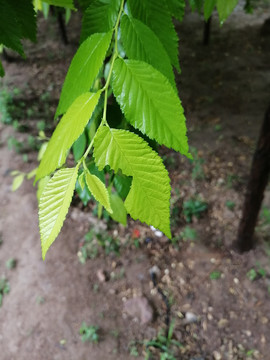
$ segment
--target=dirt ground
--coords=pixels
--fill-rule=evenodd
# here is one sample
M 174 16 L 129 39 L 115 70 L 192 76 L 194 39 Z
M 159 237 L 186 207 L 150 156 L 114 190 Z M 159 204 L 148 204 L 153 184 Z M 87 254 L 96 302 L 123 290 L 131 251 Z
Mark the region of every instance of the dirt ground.
M 127 228 L 113 224 L 97 220 L 95 216 L 77 206 L 73 205 L 60 235 L 48 253 L 44 263 L 41 258 L 36 195 L 31 181 L 25 181 L 18 191 L 12 192 L 11 170 L 29 171 L 37 165 L 35 151 L 28 152 L 27 160 L 6 145 L 12 136 L 26 143 L 27 135 L 0 123 L 0 172 L 1 176 L 0 195 L 0 275 L 8 280 L 10 291 L 3 296 L 3 303 L 0 309 L 0 360 L 91 360 L 144 358 L 146 347 L 143 343 L 156 337 L 161 328 L 166 331 L 166 312 L 170 310 L 169 319 L 175 322 L 173 338 L 183 345 L 176 350 L 175 358 L 191 360 L 230 359 L 270 359 L 270 317 L 269 313 L 270 283 L 269 218 L 261 216 L 256 230 L 257 248 L 241 256 L 233 251 L 249 169 L 261 123 L 270 99 L 270 33 L 262 35 L 261 30 L 265 19 L 270 17 L 269 5 L 263 0 L 252 15 L 244 14 L 240 5 L 221 29 L 217 17 L 213 17 L 210 45 L 202 46 L 203 20 L 198 15 L 189 13 L 182 24 L 176 26 L 180 37 L 180 61 L 182 74 L 177 76 L 179 91 L 186 114 L 190 143 L 195 159 L 192 163 L 178 154 L 165 149 L 160 151 L 170 172 L 172 183 L 172 227 L 174 238 L 172 242 L 149 228 L 130 219 Z M 27 61 L 3 62 L 7 73 L 0 88 L 9 90 L 20 89 L 18 97 L 35 110 L 28 122 L 32 127 L 41 119 L 51 124 L 63 80 L 79 38 L 78 15 L 71 18 L 68 28 L 70 43 L 67 47 L 62 44 L 55 21 L 39 19 L 38 45 L 27 44 Z M 91 228 L 101 231 L 107 231 L 121 242 L 120 255 L 102 252 L 82 265 L 77 257 L 85 234 Z M 187 223 L 182 210 L 184 202 L 193 197 L 199 197 L 207 203 L 208 209 L 199 220 L 193 216 L 191 223 Z M 90 325 L 98 326 L 100 339 L 97 344 L 81 342 L 79 330 L 83 321 Z M 264 208 L 270 210 L 270 188 L 265 193 Z M 147 301 L 142 315 L 137 308 L 142 298 Z M 6 263 L 11 258 L 16 258 L 16 267 L 10 270 Z M 154 265 L 158 288 L 154 286 L 150 273 Z M 152 359 L 159 359 L 159 352 L 155 349 Z M 133 297 L 136 301 L 134 306 L 129 302 Z M 161 293 L 168 299 L 168 307 Z

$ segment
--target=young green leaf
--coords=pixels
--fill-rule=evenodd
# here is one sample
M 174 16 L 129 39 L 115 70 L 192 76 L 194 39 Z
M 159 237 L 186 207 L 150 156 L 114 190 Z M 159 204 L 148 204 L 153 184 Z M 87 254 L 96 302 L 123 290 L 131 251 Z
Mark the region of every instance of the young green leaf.
M 89 6 L 84 13 L 82 24 L 81 37 L 81 41 L 83 41 L 89 36 L 95 33 L 106 32 L 112 30 L 116 22 L 120 6 L 121 0 L 95 0 Z
M 56 117 L 66 112 L 69 107 L 78 96 L 90 90 L 104 60 L 107 51 L 112 37 L 112 32 L 111 32 L 95 34 L 85 40 L 78 49 L 72 61 L 65 79 L 55 117 Z
M 239 0 L 225 0 L 227 1 L 221 0 L 217 0 L 217 8 L 219 16 L 220 22 L 223 23 L 232 12 L 236 6 Z
M 129 190 L 130 192 L 131 183 L 132 179 L 131 178 L 124 175 L 116 174 L 113 181 L 115 189 L 122 199 L 124 199 L 127 197 Z
M 84 153 L 86 146 L 87 142 L 87 138 L 85 132 L 83 132 L 80 136 L 75 142 L 72 147 L 74 157 L 75 161 L 79 161 L 79 160 L 82 156 Z
M 84 172 L 82 172 L 78 178 L 78 181 L 82 191 L 83 190 L 84 190 L 85 185 Z
M 128 0 L 127 3 L 132 16 L 141 21 L 153 30 L 163 45 L 168 54 L 172 64 L 180 73 L 180 71 L 178 56 L 178 37 L 173 24 L 171 17 L 170 11 L 168 8 L 166 0 L 158 0 L 160 1 L 152 0 Z
M 126 53 L 129 59 L 139 60 L 144 61 L 148 63 L 161 72 L 164 76 L 168 78 L 172 86 L 176 89 L 175 79 L 169 56 L 158 38 L 152 30 L 147 26 L 140 21 L 131 17 L 124 15 L 121 20 L 121 38 Z
M 12 190 L 13 192 L 17 190 L 22 185 L 25 175 L 26 174 L 20 174 L 18 175 L 14 178 L 12 186 Z
M 170 189 L 170 179 L 160 157 L 149 146 L 143 139 L 133 133 L 123 130 L 110 129 L 110 128 L 103 126 L 97 132 L 94 142 L 94 158 L 100 170 L 108 164 L 116 173 L 120 168 L 125 175 L 133 177 L 131 189 L 124 203 L 127 211 L 135 220 L 138 219 L 161 230 L 169 237 L 171 237 L 170 226 L 170 213 L 169 209 Z
M 48 182 L 42 193 L 39 203 L 39 223 L 41 239 L 42 255 L 43 261 L 49 248 L 58 235 L 61 229 L 70 205 L 76 182 L 78 171 L 78 165 L 77 167 L 62 169 L 55 173 L 53 177 Z
M 90 191 L 97 201 L 110 213 L 112 212 L 109 196 L 108 192 L 104 184 L 97 176 L 93 175 L 87 170 L 85 170 L 84 175 L 85 173 L 85 177 L 86 183 Z
M 214 9 L 216 5 L 217 0 L 205 0 L 204 5 L 204 17 L 206 22 L 210 17 L 211 16 Z
M 49 5 L 53 5 L 55 6 L 68 8 L 73 9 L 75 9 L 73 4 L 73 0 L 41 0 L 44 2 L 48 3 Z
M 110 197 L 111 209 L 112 207 L 112 212 L 110 215 L 114 221 L 121 223 L 122 225 L 126 226 L 127 222 L 127 212 L 125 208 L 123 200 L 120 198 L 118 194 L 114 193 L 112 193 Z
M 148 64 L 138 61 L 117 59 L 114 66 L 112 84 L 114 94 L 126 118 L 132 125 L 150 138 L 158 141 L 158 142 L 174 149 L 189 157 L 186 133 L 185 117 L 183 111 L 179 98 L 169 82 L 163 75 Z
M 56 169 L 62 166 L 66 159 L 67 153 L 72 145 L 79 137 L 82 133 L 90 118 L 98 102 L 100 95 L 100 91 L 96 93 L 85 93 L 81 95 L 75 100 L 61 120 L 55 130 L 49 142 L 38 169 L 37 172 L 35 181 L 51 173 Z
M 50 179 L 50 176 L 45 176 L 44 178 L 40 179 L 40 181 L 38 182 L 37 195 L 36 193 L 38 202 L 39 203 L 41 196 L 46 186 Z

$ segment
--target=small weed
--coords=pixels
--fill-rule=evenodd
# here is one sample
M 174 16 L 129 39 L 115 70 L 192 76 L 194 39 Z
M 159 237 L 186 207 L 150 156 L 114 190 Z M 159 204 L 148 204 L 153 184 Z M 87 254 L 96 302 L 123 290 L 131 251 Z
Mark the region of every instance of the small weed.
M 18 153 L 22 152 L 23 144 L 17 140 L 14 136 L 10 136 L 7 141 L 8 148 L 9 150 L 13 150 L 13 149 Z
M 235 206 L 236 205 L 234 201 L 228 200 L 225 204 L 228 209 L 232 211 L 234 210 Z
M 210 273 L 210 279 L 212 280 L 216 280 L 221 278 L 222 273 L 220 271 L 216 270 Z
M 84 240 L 81 245 L 78 254 L 79 260 L 83 265 L 88 258 L 96 258 L 98 255 L 100 250 L 104 251 L 106 255 L 113 253 L 119 256 L 120 246 L 120 242 L 118 239 L 111 236 L 107 232 L 101 233 L 96 233 L 93 229 L 85 235 Z
M 190 149 L 191 155 L 192 153 L 193 158 L 191 161 L 193 166 L 192 173 L 192 179 L 195 180 L 203 180 L 205 177 L 203 166 L 203 165 L 205 162 L 205 160 L 198 155 L 198 152 L 196 148 L 195 147 L 191 147 Z
M 170 168 L 171 169 L 175 169 L 177 164 L 176 163 L 175 157 L 172 155 L 165 155 L 161 158 L 163 158 L 163 162 L 165 163 L 166 167 Z
M 136 345 L 136 342 L 132 341 L 131 343 L 130 341 L 129 348 L 129 352 L 130 356 L 137 357 L 139 357 L 139 354 L 138 349 Z
M 257 277 L 257 273 L 255 269 L 253 268 L 249 270 L 246 275 L 247 275 L 247 276 L 250 281 L 254 281 Z
M 118 338 L 119 336 L 119 331 L 117 330 L 111 330 L 110 333 L 113 337 Z
M 84 342 L 98 343 L 99 341 L 99 337 L 98 333 L 99 327 L 94 325 L 88 326 L 87 325 L 84 321 L 82 324 L 79 332 L 81 336 L 81 341 Z
M 197 231 L 194 229 L 188 226 L 186 226 L 180 234 L 183 240 L 185 241 L 192 240 L 190 241 L 196 240 L 197 236 Z
M 215 124 L 215 128 L 214 126 L 215 131 L 221 131 L 222 129 L 222 125 L 218 124 L 216 126 Z
M 270 225 L 270 209 L 266 207 L 264 207 L 261 212 L 260 214 L 260 218 L 262 222 L 262 225 Z
M 182 237 L 181 233 L 180 235 L 175 235 L 177 236 L 172 237 L 170 241 L 172 245 L 176 248 L 180 247 L 179 246 L 179 243 L 182 238 Z
M 16 267 L 17 263 L 16 259 L 14 258 L 9 258 L 11 259 L 7 260 L 6 265 L 6 267 L 10 270 L 14 269 Z
M 160 360 L 176 360 L 180 357 L 176 357 L 175 353 L 180 347 L 184 346 L 179 342 L 173 339 L 174 323 L 175 322 L 172 322 L 169 329 L 167 337 L 166 335 L 165 335 L 163 330 L 162 330 L 158 333 L 157 338 L 149 341 L 145 342 L 146 351 L 145 360 L 149 360 L 159 352 L 159 356 Z
M 248 271 L 246 275 L 250 281 L 254 281 L 260 278 L 262 278 L 266 277 L 267 273 L 265 269 L 258 263 L 256 263 L 256 268 L 252 268 Z
M 36 300 L 37 304 L 41 304 L 45 303 L 45 298 L 42 296 L 37 296 Z
M 44 120 L 41 120 L 37 122 L 37 129 L 40 131 L 44 131 L 46 128 L 46 124 Z
M 9 284 L 6 278 L 4 276 L 1 280 L 0 278 L 0 308 L 2 305 L 4 295 L 9 293 L 10 289 Z
M 192 222 L 193 215 L 199 219 L 204 212 L 208 209 L 208 204 L 205 202 L 197 198 L 191 198 L 188 200 L 183 202 L 183 210 L 185 217 L 185 218 L 188 223 Z
M 240 177 L 238 175 L 234 174 L 230 174 L 227 176 L 226 183 L 226 187 L 228 188 L 232 188 L 235 184 L 236 183 L 240 181 Z

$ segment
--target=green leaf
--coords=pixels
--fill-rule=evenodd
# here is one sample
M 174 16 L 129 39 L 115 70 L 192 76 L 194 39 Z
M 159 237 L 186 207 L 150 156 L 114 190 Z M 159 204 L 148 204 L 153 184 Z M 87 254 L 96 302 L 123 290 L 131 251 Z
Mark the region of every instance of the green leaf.
M 23 46 L 20 40 L 22 37 L 21 28 L 16 18 L 16 14 L 9 2 L 5 0 L 0 0 L 0 45 L 2 44 L 7 47 L 12 49 L 19 53 L 22 56 L 24 56 Z
M 175 18 L 180 21 L 182 21 L 185 13 L 185 0 L 167 0 L 167 5 L 170 11 L 171 15 Z
M 70 205 L 70 204 L 74 190 L 78 172 L 78 166 L 74 168 L 68 168 L 57 171 L 47 184 L 40 199 L 39 206 L 39 223 L 41 239 L 42 255 L 43 261 L 49 248 L 58 235 L 61 229 Z
M 204 17 L 206 22 L 210 17 L 211 16 L 214 9 L 216 5 L 217 0 L 205 0 L 204 5 Z
M 39 202 L 42 194 L 46 186 L 50 179 L 50 176 L 46 176 L 43 178 L 38 182 L 37 197 L 38 202 Z
M 44 2 L 48 3 L 49 5 L 53 5 L 55 6 L 68 8 L 73 9 L 75 9 L 73 2 L 73 0 L 41 0 Z
M 32 178 L 36 175 L 37 169 L 38 168 L 35 168 L 27 174 L 27 179 L 31 179 Z
M 64 164 L 69 149 L 82 133 L 90 118 L 100 97 L 100 91 L 94 94 L 92 93 L 86 93 L 79 96 L 73 103 L 61 120 L 55 130 L 49 142 L 38 169 L 35 181 L 51 173 L 56 169 L 60 167 Z
M 158 38 L 152 30 L 147 26 L 140 21 L 126 15 L 124 15 L 121 20 L 121 38 L 126 53 L 129 59 L 139 60 L 144 61 L 148 63 L 161 72 L 164 76 L 168 78 L 173 87 L 176 89 L 176 87 L 173 70 L 171 65 L 169 56 Z
M 192 11 L 193 12 L 197 10 L 200 14 L 201 12 L 203 4 L 203 1 L 205 0 L 189 0 L 189 1 Z M 226 1 L 228 0 L 224 0 Z
M 168 54 L 172 64 L 180 73 L 180 71 L 178 56 L 178 37 L 173 24 L 171 17 L 170 11 L 168 8 L 166 0 L 158 0 L 160 1 L 152 0 L 128 0 L 127 2 L 130 11 L 133 17 L 141 21 L 153 30 L 163 45 Z
M 12 190 L 13 192 L 17 190 L 22 185 L 24 178 L 25 174 L 21 174 L 17 176 L 16 176 L 13 181 L 12 188 Z
M 84 14 L 85 10 L 96 0 L 78 0 L 79 6 Z
M 84 172 L 82 172 L 78 178 L 78 182 L 82 190 L 84 190 L 85 185 Z
M 111 209 L 112 207 L 112 212 L 110 215 L 114 221 L 121 223 L 122 225 L 126 226 L 127 222 L 127 212 L 125 208 L 123 200 L 115 193 L 112 193 L 110 197 Z
M 225 0 L 227 1 L 221 0 L 217 0 L 217 8 L 219 15 L 220 22 L 223 23 L 232 12 L 236 6 L 239 0 Z
M 37 28 L 36 23 L 36 14 L 34 10 L 33 2 L 30 0 L 8 0 L 9 3 L 12 7 L 16 15 L 16 19 L 20 27 L 21 31 L 21 36 L 22 38 L 26 38 L 34 42 L 36 41 L 36 32 Z
M 124 175 L 116 174 L 113 181 L 115 188 L 117 192 L 123 200 L 124 199 L 127 197 L 127 196 L 130 190 L 131 184 L 132 179 L 131 178 Z
M 84 178 L 82 181 L 82 174 L 84 177 L 84 173 L 82 172 L 81 176 L 79 177 L 77 183 L 76 181 L 75 189 L 78 195 L 84 206 L 86 206 L 91 199 L 91 194 L 87 186 L 85 186 L 85 182 Z M 80 184 L 79 182 L 80 180 Z
M 170 179 L 160 157 L 148 145 L 143 139 L 133 133 L 123 130 L 109 129 L 108 127 L 102 126 L 97 133 L 94 142 L 94 155 L 96 163 L 101 170 L 108 164 L 116 173 L 120 168 L 125 175 L 133 177 L 131 189 L 124 203 L 127 211 L 135 220 L 138 219 L 161 230 L 169 237 L 171 237 L 170 226 L 170 213 L 169 209 L 170 191 Z
M 110 213 L 112 212 L 109 196 L 108 192 L 104 184 L 97 176 L 93 175 L 87 170 L 83 173 L 85 173 L 85 177 L 86 183 L 91 193 L 100 204 Z
M 95 33 L 104 33 L 112 30 L 115 25 L 117 18 L 120 6 L 121 0 L 94 0 L 86 10 L 83 17 L 81 35 L 81 41 L 83 41 L 89 36 Z
M 80 136 L 75 142 L 72 147 L 74 157 L 75 161 L 79 161 L 79 160 L 82 156 L 84 153 L 86 147 L 87 141 L 87 139 L 84 131 Z
M 93 35 L 83 42 L 77 51 L 72 61 L 65 79 L 55 117 L 66 112 L 69 107 L 77 97 L 85 92 L 90 90 L 96 77 L 97 77 L 99 70 L 102 65 L 113 34 L 111 31 L 105 34 L 103 33 Z
M 156 139 L 158 142 L 174 149 L 189 157 L 186 133 L 185 117 L 183 111 L 179 98 L 169 82 L 162 74 L 146 63 L 138 61 L 117 59 L 114 66 L 112 84 L 114 94 L 127 120 L 135 127 L 152 139 Z

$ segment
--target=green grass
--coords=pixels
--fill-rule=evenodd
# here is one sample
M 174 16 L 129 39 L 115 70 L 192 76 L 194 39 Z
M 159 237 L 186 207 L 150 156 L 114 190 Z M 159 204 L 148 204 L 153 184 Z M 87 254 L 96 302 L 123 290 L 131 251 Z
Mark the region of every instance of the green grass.
M 207 211 L 208 207 L 208 204 L 200 199 L 196 197 L 193 197 L 188 200 L 184 201 L 183 206 L 183 211 L 185 218 L 188 223 L 191 223 L 194 216 L 199 219 L 202 215 L 203 213 Z
M 119 239 L 112 236 L 105 232 L 96 233 L 94 230 L 90 230 L 85 236 L 82 244 L 78 253 L 79 260 L 83 265 L 89 259 L 93 259 L 97 257 L 100 252 L 104 252 L 106 256 L 112 253 L 118 256 L 120 253 L 120 243 Z

